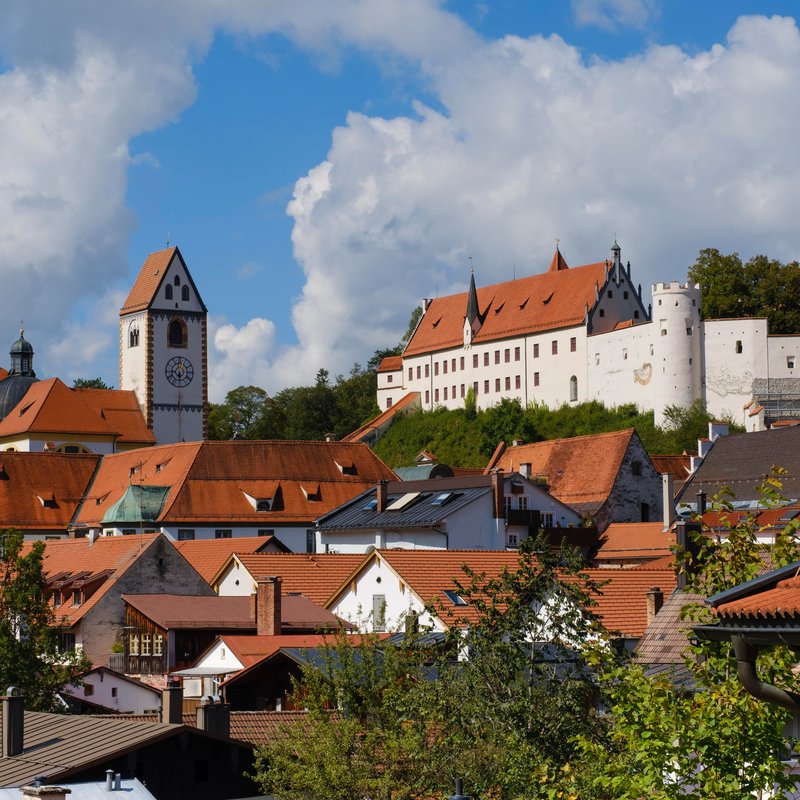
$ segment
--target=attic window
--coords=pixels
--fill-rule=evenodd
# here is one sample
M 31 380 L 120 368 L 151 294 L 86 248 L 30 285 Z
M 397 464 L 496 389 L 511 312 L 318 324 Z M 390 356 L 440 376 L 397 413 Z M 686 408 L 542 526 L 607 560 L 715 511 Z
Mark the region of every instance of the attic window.
M 373 497 L 362 507 L 363 510 L 372 511 L 376 509 L 378 503 L 377 498 Z
M 438 326 L 441 321 L 442 318 L 440 316 L 434 323 L 433 321 L 432 327 L 435 328 Z
M 352 461 L 346 462 L 342 462 L 334 461 L 341 474 L 346 475 L 356 475 L 358 474 L 356 466 Z
M 443 590 L 443 594 L 456 606 L 467 606 L 468 602 L 455 590 Z
M 20 409 L 19 413 L 19 417 L 25 414 L 33 405 L 33 403 L 29 403 Z
M 519 309 L 522 310 L 524 310 L 528 302 L 529 298 L 527 296 L 524 301 L 519 305 Z
M 110 492 L 96 498 L 95 502 L 97 506 L 101 505 L 107 498 L 109 496 Z
M 449 491 L 438 494 L 431 503 L 432 506 L 442 506 L 451 500 L 455 496 L 455 492 Z
M 300 485 L 306 499 L 310 502 L 317 502 L 321 501 L 321 492 L 319 484 L 312 484 L 310 485 Z
M 163 462 L 156 464 L 155 471 L 156 473 L 161 472 L 163 468 L 167 466 L 170 462 L 171 459 L 168 459 Z
M 549 304 L 549 303 L 553 297 L 554 293 L 555 292 L 551 292 L 543 301 L 544 306 L 545 305 Z
M 506 303 L 501 303 L 495 310 L 495 314 L 499 314 L 502 310 L 505 304 Z
M 421 492 L 409 492 L 400 497 L 387 506 L 386 511 L 400 511 L 407 507 L 413 502 L 419 498 Z
M 256 512 L 268 512 L 272 510 L 272 498 L 268 499 L 261 499 L 256 501 Z
M 48 493 L 46 494 L 37 494 L 36 496 L 39 501 L 43 507 L 53 509 L 58 507 L 55 497 L 53 493 Z

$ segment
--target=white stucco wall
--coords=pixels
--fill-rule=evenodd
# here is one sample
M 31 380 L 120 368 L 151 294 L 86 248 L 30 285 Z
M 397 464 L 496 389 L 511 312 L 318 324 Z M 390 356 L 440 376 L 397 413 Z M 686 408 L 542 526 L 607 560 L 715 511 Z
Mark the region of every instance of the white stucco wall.
M 76 697 L 117 712 L 140 714 L 160 711 L 161 701 L 161 693 L 143 685 L 138 685 L 123 679 L 105 670 L 98 670 L 87 675 L 83 678 L 84 686 L 65 686 L 65 691 Z
M 193 666 L 198 667 L 219 669 L 221 673 L 226 672 L 237 671 L 245 667 L 236 657 L 225 642 L 223 638 L 216 641 L 206 654 L 196 661 Z
M 202 540 L 215 539 L 217 530 L 231 530 L 231 538 L 257 537 L 259 530 L 268 530 L 282 543 L 293 552 L 306 553 L 306 530 L 313 531 L 313 524 L 309 523 L 307 527 L 283 527 L 269 525 L 267 520 L 263 526 L 259 528 L 227 525 L 222 522 L 217 523 L 212 527 L 205 527 L 193 525 L 179 526 L 146 525 L 136 527 L 137 533 L 141 529 L 163 533 L 173 540 L 179 540 L 179 530 L 194 530 L 194 540 Z M 102 535 L 123 535 L 123 528 L 116 528 L 104 527 Z

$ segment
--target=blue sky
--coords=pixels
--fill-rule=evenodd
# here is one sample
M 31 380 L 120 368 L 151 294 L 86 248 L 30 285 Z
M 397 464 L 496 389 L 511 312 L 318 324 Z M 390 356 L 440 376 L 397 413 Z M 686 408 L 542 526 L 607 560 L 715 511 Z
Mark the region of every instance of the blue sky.
M 800 35 L 793 20 L 768 19 L 794 11 L 789 2 L 613 0 L 534 1 L 320 0 L 215 3 L 211 0 L 140 0 L 123 9 L 95 0 L 56 10 L 44 0 L 17 0 L 0 9 L 0 119 L 7 132 L 0 162 L 0 263 L 8 290 L 0 300 L 9 345 L 21 316 L 36 347 L 39 376 L 101 376 L 116 385 L 116 310 L 145 256 L 170 241 L 180 246 L 211 314 L 211 399 L 244 382 L 274 390 L 309 381 L 322 365 L 337 373 L 397 340 L 420 297 L 464 289 L 471 256 L 481 285 L 544 269 L 557 237 L 569 264 L 603 259 L 616 234 L 642 283 L 683 278 L 698 249 L 708 246 L 794 259 L 799 247 L 796 133 L 800 119 Z

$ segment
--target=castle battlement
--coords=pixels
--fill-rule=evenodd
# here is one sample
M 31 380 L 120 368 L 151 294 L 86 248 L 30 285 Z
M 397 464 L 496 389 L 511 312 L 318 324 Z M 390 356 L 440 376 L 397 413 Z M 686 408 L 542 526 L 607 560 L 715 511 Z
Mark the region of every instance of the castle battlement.
M 668 284 L 660 282 L 658 283 L 652 284 L 652 293 L 679 292 L 699 293 L 700 289 L 699 284 L 692 284 L 687 281 L 684 285 L 678 281 L 673 281 Z

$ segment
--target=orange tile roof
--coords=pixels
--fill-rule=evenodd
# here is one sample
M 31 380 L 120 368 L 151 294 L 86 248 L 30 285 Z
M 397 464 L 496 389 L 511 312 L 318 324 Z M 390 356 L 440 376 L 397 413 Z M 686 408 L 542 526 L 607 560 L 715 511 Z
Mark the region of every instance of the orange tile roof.
M 8 377 L 8 370 L 2 367 L 0 367 L 0 380 L 4 379 L 4 378 Z
M 520 471 L 520 464 L 531 464 L 531 475 L 546 475 L 549 482 L 551 494 L 559 500 L 582 511 L 596 510 L 604 503 L 613 488 L 627 449 L 636 433 L 634 428 L 621 431 L 545 441 L 508 447 L 493 457 L 485 471 L 498 467 L 507 472 Z
M 65 533 L 98 464 L 100 457 L 94 454 L 74 455 L 55 453 L 6 452 L 0 453 L 0 527 L 11 527 L 23 530 L 48 530 Z
M 674 571 L 675 567 L 675 556 L 671 553 L 655 559 L 645 561 L 632 567 L 633 569 L 642 570 L 649 570 L 670 569 Z
M 253 578 L 263 575 L 281 576 L 283 592 L 301 592 L 314 602 L 323 605 L 365 558 L 364 554 L 300 554 L 267 553 L 263 554 L 237 554 L 238 560 Z
M 402 370 L 403 362 L 402 356 L 388 356 L 383 358 L 378 367 L 376 372 L 392 372 Z
M 134 443 L 155 444 L 156 440 L 151 430 L 147 428 L 146 421 L 134 392 L 129 390 L 88 388 L 72 390 L 101 416 L 118 434 L 117 443 Z
M 595 557 L 595 561 L 618 561 L 643 558 L 651 559 L 669 555 L 671 546 L 675 544 L 675 534 L 670 531 L 663 531 L 663 522 L 644 522 L 640 523 L 611 523 L 602 535 L 601 544 Z
M 691 466 L 691 455 L 685 453 L 678 455 L 651 455 L 650 457 L 653 464 L 659 474 L 672 474 L 678 482 L 683 482 L 688 478 Z
M 90 579 L 108 573 L 93 593 L 78 606 L 73 606 L 71 590 L 65 593 L 64 602 L 54 610 L 58 620 L 73 626 L 105 595 L 115 582 L 157 538 L 159 534 L 101 537 L 93 542 L 88 539 L 67 539 L 59 541 L 46 541 L 43 564 L 43 572 L 50 586 L 56 581 L 69 580 L 81 574 Z M 25 543 L 25 551 L 31 547 L 33 543 Z
M 369 434 L 387 424 L 396 415 L 401 412 L 405 412 L 409 406 L 415 403 L 419 404 L 420 392 L 409 392 L 391 406 L 356 430 L 347 435 L 342 438 L 342 442 L 347 442 L 358 443 Z
M 263 547 L 268 547 L 273 540 L 272 536 L 262 537 L 249 536 L 227 539 L 191 540 L 173 542 L 175 546 L 192 566 L 209 584 L 232 553 L 255 553 Z
M 461 565 L 466 564 L 477 573 L 484 573 L 487 578 L 499 577 L 504 570 L 513 571 L 517 566 L 520 556 L 514 551 L 465 551 L 383 550 L 377 552 L 375 557 L 380 557 L 399 575 L 424 603 L 443 609 L 441 617 L 443 622 L 454 620 L 475 621 L 479 615 L 475 606 L 454 606 L 444 594 L 444 590 L 452 588 L 454 578 L 463 583 L 467 580 Z M 598 569 L 583 570 L 594 582 L 609 582 L 602 587 L 591 610 L 597 615 L 609 631 L 620 633 L 627 638 L 637 638 L 643 634 L 647 624 L 646 595 L 650 587 L 657 586 L 666 593 L 671 593 L 677 582 L 672 569 L 643 571 Z M 328 607 L 342 592 L 338 592 L 328 603 Z
M 715 615 L 722 617 L 770 618 L 777 617 L 800 617 L 800 576 L 796 575 L 780 581 L 773 588 L 758 592 L 746 597 L 721 604 L 713 610 Z
M 557 246 L 547 272 L 556 272 L 568 269 L 569 268 L 566 261 Z
M 178 247 L 171 247 L 152 253 L 146 259 L 127 298 L 120 311 L 120 315 L 126 314 L 146 309 L 150 304 L 157 292 L 164 275 L 173 257 L 178 251 Z
M 587 307 L 592 308 L 595 302 L 595 286 L 605 282 L 606 261 L 578 267 L 558 270 L 483 287 L 477 290 L 479 309 L 484 323 L 472 341 L 476 343 L 583 324 Z M 463 345 L 463 327 L 467 306 L 468 292 L 458 294 L 432 300 L 404 352 L 404 357 Z
M 85 401 L 76 390 L 72 390 L 57 378 L 33 383 L 20 402 L 0 423 L 0 438 L 29 433 L 100 435 L 115 438 L 119 433 Z
M 80 521 L 96 525 L 131 483 L 170 487 L 158 521 L 162 524 L 192 524 L 228 522 L 269 528 L 276 524 L 309 523 L 383 479 L 395 479 L 394 473 L 364 445 L 356 443 L 300 441 L 208 441 L 167 445 L 105 456 L 80 515 Z M 245 495 L 260 499 L 273 497 L 279 484 L 283 506 L 269 512 L 258 512 Z M 302 489 L 319 485 L 318 500 L 310 499 Z
M 338 634 L 285 634 L 269 636 L 234 634 L 230 635 L 226 634 L 219 637 L 245 669 L 272 655 L 282 648 L 303 647 L 313 647 L 337 641 Z

